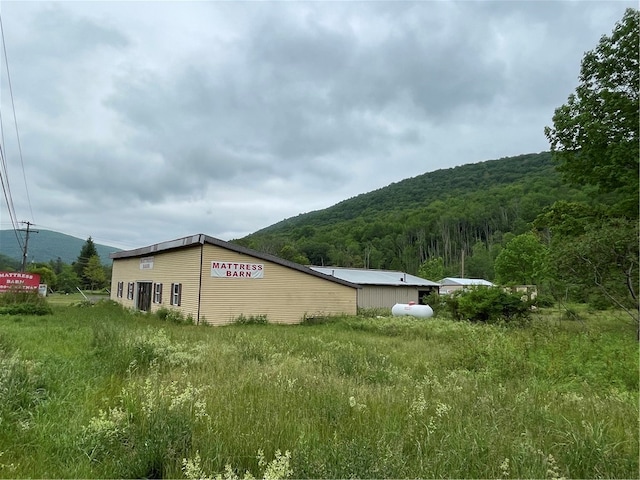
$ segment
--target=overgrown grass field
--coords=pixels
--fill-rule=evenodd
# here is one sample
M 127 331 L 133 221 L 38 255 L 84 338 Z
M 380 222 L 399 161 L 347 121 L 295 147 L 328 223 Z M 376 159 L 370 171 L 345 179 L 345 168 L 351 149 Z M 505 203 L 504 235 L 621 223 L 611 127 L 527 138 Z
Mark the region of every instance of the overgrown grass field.
M 582 320 L 562 320 L 556 311 L 541 312 L 526 326 L 503 326 L 455 322 L 442 318 L 424 320 L 382 317 L 335 318 L 301 325 L 235 325 L 220 327 L 181 325 L 124 310 L 108 301 L 93 306 L 53 306 L 53 315 L 0 315 L 0 476 L 4 478 L 209 478 L 287 478 L 638 478 L 638 347 L 634 326 L 614 313 L 581 314 Z

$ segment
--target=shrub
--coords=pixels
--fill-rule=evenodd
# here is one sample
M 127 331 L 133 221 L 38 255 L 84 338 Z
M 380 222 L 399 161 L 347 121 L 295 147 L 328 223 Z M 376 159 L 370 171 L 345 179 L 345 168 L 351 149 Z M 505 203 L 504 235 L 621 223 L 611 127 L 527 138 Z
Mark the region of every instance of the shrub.
M 432 291 L 432 292 L 424 296 L 423 299 L 424 303 L 430 306 L 434 313 L 434 317 L 436 317 L 442 312 L 446 309 L 446 299 L 442 296 L 436 291 Z
M 333 322 L 335 320 L 331 317 L 327 316 L 310 316 L 304 315 L 302 319 L 302 325 L 306 325 L 308 326 L 324 324 Z
M 446 304 L 453 318 L 457 320 L 467 320 L 477 322 L 495 323 L 501 321 L 507 322 L 528 319 L 530 315 L 530 303 L 521 301 L 520 294 L 507 292 L 499 288 L 475 287 L 469 289 L 456 292 L 447 297 Z
M 28 304 L 16 304 L 14 305 L 4 306 L 0 307 L 0 315 L 48 315 L 52 313 L 51 309 L 48 305 Z
M 177 324 L 193 324 L 194 322 L 193 316 L 190 314 L 186 316 L 180 311 L 175 309 L 171 309 L 164 307 L 160 307 L 156 312 L 156 316 L 161 320 L 171 322 Z
M 357 312 L 357 317 L 370 318 L 383 317 L 387 317 L 391 316 L 391 309 L 383 307 L 365 308 L 358 307 Z
M 11 289 L 1 294 L 0 295 L 0 306 L 4 306 L 21 303 L 39 303 L 44 300 L 44 297 L 39 296 L 37 292 L 32 291 L 23 289 Z
M 590 311 L 604 311 L 612 307 L 612 303 L 610 299 L 600 292 L 593 292 L 588 298 L 588 306 Z
M 535 298 L 534 302 L 535 306 L 539 307 L 540 308 L 547 308 L 552 307 L 555 305 L 555 301 L 553 297 L 553 296 L 545 294 L 540 294 Z
M 92 301 L 88 300 L 83 300 L 73 304 L 74 307 L 79 308 L 90 308 L 94 306 L 94 304 Z
M 0 294 L 0 314 L 15 315 L 47 315 L 53 313 L 45 298 L 39 295 L 37 291 L 29 291 L 22 289 L 15 289 Z
M 245 316 L 244 314 L 241 314 L 233 320 L 233 323 L 242 325 L 257 324 L 263 325 L 268 324 L 267 316 L 262 314 Z

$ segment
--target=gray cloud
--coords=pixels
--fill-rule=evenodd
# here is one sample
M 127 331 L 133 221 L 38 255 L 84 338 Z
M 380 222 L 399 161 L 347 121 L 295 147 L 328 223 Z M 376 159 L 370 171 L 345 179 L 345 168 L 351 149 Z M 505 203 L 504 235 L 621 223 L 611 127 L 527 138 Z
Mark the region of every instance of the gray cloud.
M 440 168 L 548 149 L 542 130 L 576 85 L 583 52 L 595 47 L 601 35 L 609 34 L 631 2 L 499 2 L 24 2 L 4 1 L 2 15 L 34 221 L 39 226 L 130 248 L 200 232 L 226 239 L 240 237 L 288 217 L 327 206 L 402 179 Z M 5 140 L 16 209 L 28 213 L 16 145 Z M 4 127 L 12 109 L 7 94 L 0 97 Z

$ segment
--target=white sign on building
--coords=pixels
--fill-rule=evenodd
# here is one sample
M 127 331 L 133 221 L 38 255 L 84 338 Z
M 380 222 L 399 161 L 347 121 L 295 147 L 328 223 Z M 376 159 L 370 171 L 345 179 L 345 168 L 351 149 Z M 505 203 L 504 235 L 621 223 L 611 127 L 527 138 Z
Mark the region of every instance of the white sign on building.
M 154 261 L 154 257 L 145 257 L 140 259 L 140 270 L 148 270 L 153 269 Z
M 264 264 L 244 263 L 220 261 L 211 261 L 211 277 L 222 278 L 244 278 L 259 279 L 264 277 Z

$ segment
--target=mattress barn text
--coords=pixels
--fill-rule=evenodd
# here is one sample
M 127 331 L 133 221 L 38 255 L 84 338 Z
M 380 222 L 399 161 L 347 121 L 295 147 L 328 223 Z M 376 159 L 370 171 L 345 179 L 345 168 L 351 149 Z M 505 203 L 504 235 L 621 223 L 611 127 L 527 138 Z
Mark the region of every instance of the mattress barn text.
M 219 261 L 211 261 L 211 276 L 218 278 L 264 278 L 264 264 L 246 263 Z

